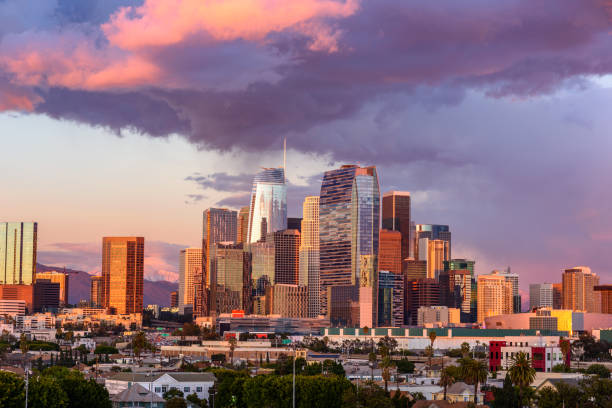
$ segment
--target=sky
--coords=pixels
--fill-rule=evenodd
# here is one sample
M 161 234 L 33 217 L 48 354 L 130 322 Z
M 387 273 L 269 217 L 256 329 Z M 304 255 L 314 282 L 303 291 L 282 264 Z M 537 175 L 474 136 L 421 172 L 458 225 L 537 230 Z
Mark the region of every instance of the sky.
M 607 283 L 612 282 L 608 253 L 612 245 L 612 195 L 608 178 L 612 170 L 612 116 L 607 108 L 612 100 L 612 2 L 602 0 L 416 1 L 374 0 L 147 0 L 40 0 L 32 2 L 0 0 L 0 219 L 39 222 L 39 262 L 100 272 L 102 235 L 137 235 L 146 237 L 146 277 L 176 281 L 179 248 L 200 245 L 203 210 L 214 205 L 236 208 L 247 204 L 252 176 L 261 167 L 281 166 L 283 137 L 288 144 L 289 215 L 300 215 L 302 198 L 319 192 L 322 172 L 349 163 L 377 166 L 382 190 L 411 191 L 414 221 L 451 225 L 454 257 L 475 258 L 477 274 L 509 266 L 520 275 L 524 291 L 530 282 L 558 282 L 563 268 L 586 264 Z

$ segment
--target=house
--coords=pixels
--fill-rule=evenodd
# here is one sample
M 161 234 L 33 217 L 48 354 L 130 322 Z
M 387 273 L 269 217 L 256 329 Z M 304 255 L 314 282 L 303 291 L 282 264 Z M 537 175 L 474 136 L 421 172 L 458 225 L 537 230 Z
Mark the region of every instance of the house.
M 183 392 L 185 396 L 195 393 L 201 399 L 209 399 L 209 389 L 214 385 L 215 379 L 213 373 L 181 372 L 155 373 L 130 373 L 122 372 L 114 375 L 106 379 L 105 386 L 111 395 L 120 393 L 134 384 L 138 384 L 150 391 L 161 397 L 164 393 L 172 388 L 175 388 Z
M 111 400 L 113 408 L 130 407 L 161 408 L 165 407 L 165 401 L 162 397 L 150 392 L 145 388 L 138 384 L 133 384 L 118 394 L 112 396 Z
M 448 402 L 466 402 L 474 401 L 474 385 L 469 385 L 463 382 L 456 382 L 447 388 L 446 398 Z M 433 394 L 433 400 L 444 400 L 444 390 Z M 477 401 L 480 405 L 483 403 L 484 395 L 479 388 Z
M 412 408 L 465 408 L 469 407 L 470 402 L 456 402 L 452 403 L 447 401 L 442 400 L 432 401 L 424 400 L 416 401 Z M 477 405 L 477 408 L 487 408 L 486 405 Z
M 556 385 L 559 383 L 564 383 L 571 386 L 576 387 L 580 387 L 580 382 L 583 378 L 546 378 L 535 388 L 538 392 L 547 387 L 552 387 L 550 388 L 556 389 Z

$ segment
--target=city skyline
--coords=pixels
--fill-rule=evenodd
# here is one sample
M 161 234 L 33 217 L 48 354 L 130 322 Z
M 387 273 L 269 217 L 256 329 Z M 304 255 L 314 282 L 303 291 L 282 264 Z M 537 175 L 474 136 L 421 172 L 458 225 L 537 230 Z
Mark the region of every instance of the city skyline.
M 105 2 L 43 1 L 35 12 L 24 9 L 23 1 L 7 0 L 0 5 L 1 21 L 10 21 L 0 31 L 0 130 L 4 148 L 11 152 L 0 163 L 2 174 L 20 174 L 0 179 L 0 191 L 11 192 L 0 208 L 4 220 L 39 222 L 38 262 L 100 273 L 100 236 L 135 235 L 147 237 L 146 278 L 177 280 L 179 249 L 200 245 L 197 221 L 205 208 L 226 206 L 236 210 L 248 205 L 253 176 L 261 168 L 282 165 L 281 141 L 287 136 L 287 215 L 299 216 L 304 197 L 317 194 L 322 172 L 350 163 L 377 166 L 381 191 L 410 191 L 415 222 L 448 224 L 454 233 L 453 256 L 476 260 L 478 274 L 508 266 L 521 275 L 521 288 L 525 296 L 529 283 L 558 281 L 559 272 L 575 265 L 587 265 L 605 281 L 612 281 L 612 272 L 607 270 L 607 249 L 612 241 L 611 194 L 600 180 L 611 171 L 609 132 L 612 120 L 602 107 L 611 103 L 612 67 L 604 51 L 612 39 L 609 12 L 598 2 L 546 2 L 536 11 L 520 0 L 471 13 L 480 3 L 473 1 L 460 8 L 449 1 L 438 7 L 390 2 L 336 2 L 301 0 L 303 15 L 281 6 L 270 15 L 259 0 L 251 3 L 248 12 L 262 20 L 256 31 L 244 30 L 245 19 L 220 19 L 204 27 L 156 13 L 151 0 L 140 6 L 121 1 Z M 143 21 L 165 28 L 170 42 L 143 28 Z M 134 7 L 131 13 L 120 14 L 119 6 Z M 166 26 L 168 20 L 179 20 L 176 26 Z M 21 64 L 39 58 L 41 64 Z M 431 33 L 430 26 L 447 28 Z M 155 54 L 142 51 L 156 46 Z

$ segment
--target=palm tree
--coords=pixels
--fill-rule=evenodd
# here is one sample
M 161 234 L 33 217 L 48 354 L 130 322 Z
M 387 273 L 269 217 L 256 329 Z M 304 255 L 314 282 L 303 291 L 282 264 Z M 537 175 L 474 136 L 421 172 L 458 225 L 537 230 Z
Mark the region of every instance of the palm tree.
M 455 383 L 455 379 L 454 378 L 451 374 L 447 367 L 447 368 L 443 369 L 441 375 L 439 385 L 443 387 L 444 389 L 444 400 L 448 399 L 447 398 L 447 387 L 448 387 Z
M 469 343 L 465 342 L 464 341 L 461 345 L 461 351 L 464 358 L 467 357 L 468 353 L 469 353 L 470 349 Z
M 373 374 L 374 367 L 376 363 L 377 359 L 377 357 L 376 353 L 372 352 L 370 352 L 368 356 L 369 364 L 369 365 L 371 369 L 371 381 L 375 380 L 374 379 Z
M 432 364 L 433 350 L 433 346 L 437 336 L 436 332 L 432 330 L 433 331 L 430 331 L 428 335 L 430 340 L 430 345 L 431 349 L 429 354 L 429 368 L 431 371 Z
M 519 388 L 519 400 L 522 405 L 523 403 L 523 389 L 531 384 L 535 378 L 535 369 L 531 366 L 531 361 L 527 353 L 520 351 L 512 359 L 513 363 L 508 373 L 513 384 Z
M 571 347 L 570 342 L 568 339 L 560 338 L 560 342 L 559 340 L 561 350 L 562 350 L 564 362 L 568 367 L 568 369 L 571 369 L 571 359 L 569 354 L 571 350 Z
M 477 404 L 477 400 L 478 388 L 479 384 L 486 382 L 488 375 L 488 371 L 487 366 L 483 361 L 465 358 L 460 360 L 462 374 L 466 382 L 474 385 L 474 404 Z
M 234 353 L 237 343 L 237 341 L 235 337 L 231 337 L 228 339 L 230 354 L 230 365 L 233 366 L 233 359 Z
M 382 377 L 384 381 L 385 387 L 385 392 L 388 392 L 388 382 L 391 376 L 391 370 L 395 365 L 391 359 L 389 352 L 387 348 L 383 346 L 384 347 L 380 347 L 382 360 L 380 365 L 382 369 Z

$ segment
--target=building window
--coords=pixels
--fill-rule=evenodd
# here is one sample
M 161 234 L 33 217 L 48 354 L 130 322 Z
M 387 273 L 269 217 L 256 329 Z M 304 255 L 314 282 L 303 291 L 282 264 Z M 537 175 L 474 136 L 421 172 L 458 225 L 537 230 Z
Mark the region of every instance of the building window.
M 184 387 L 184 392 L 188 392 L 186 393 L 190 392 L 190 387 Z
M 155 387 L 155 391 L 156 393 L 160 393 L 161 391 L 161 387 Z
M 200 393 L 201 391 L 202 393 L 202 387 L 196 387 L 196 392 Z
M 162 386 L 162 391 L 163 393 L 167 392 L 167 386 Z

